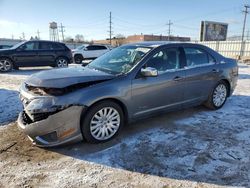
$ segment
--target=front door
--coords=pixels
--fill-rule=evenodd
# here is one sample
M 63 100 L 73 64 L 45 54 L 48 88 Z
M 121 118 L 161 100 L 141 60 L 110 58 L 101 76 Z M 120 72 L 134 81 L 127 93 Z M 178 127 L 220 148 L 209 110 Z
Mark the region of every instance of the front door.
M 181 61 L 182 57 L 179 48 L 164 48 L 155 53 L 145 64 L 144 67 L 152 67 L 158 70 L 158 77 L 149 77 L 137 76 L 132 82 L 132 96 L 134 111 L 133 113 L 135 117 L 166 109 L 178 108 L 182 106 L 183 99 L 185 86 L 184 81 L 185 75 L 185 71 L 182 67 Z
M 39 60 L 38 57 L 38 42 L 34 41 L 31 41 L 24 44 L 17 48 L 15 53 L 14 56 L 14 61 L 15 61 L 17 66 L 34 66 L 38 65 Z

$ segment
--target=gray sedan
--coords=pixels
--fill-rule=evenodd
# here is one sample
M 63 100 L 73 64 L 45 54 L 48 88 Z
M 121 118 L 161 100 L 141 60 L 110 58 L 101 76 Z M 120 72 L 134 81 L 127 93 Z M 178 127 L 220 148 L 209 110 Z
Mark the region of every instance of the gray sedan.
M 128 44 L 115 49 L 98 58 L 85 67 L 80 67 L 48 70 L 34 74 L 21 85 L 20 92 L 20 97 L 25 109 L 19 114 L 18 123 L 19 128 L 28 135 L 35 145 L 46 147 L 53 146 L 79 141 L 83 139 L 88 142 L 95 143 L 104 142 L 109 140 L 116 136 L 125 124 L 138 119 L 150 116 L 154 114 L 185 108 L 191 106 L 204 104 L 209 108 L 215 110 L 221 108 L 235 89 L 238 77 L 238 66 L 235 60 L 224 57 L 211 49 L 201 45 L 185 43 L 143 42 L 145 43 Z

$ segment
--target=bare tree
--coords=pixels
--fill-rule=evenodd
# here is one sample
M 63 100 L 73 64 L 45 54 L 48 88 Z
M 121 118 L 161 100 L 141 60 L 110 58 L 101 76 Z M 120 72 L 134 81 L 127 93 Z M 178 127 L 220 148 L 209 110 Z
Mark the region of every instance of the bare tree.
M 74 40 L 71 36 L 67 36 L 64 41 L 67 42 L 74 42 Z
M 121 34 L 117 34 L 114 38 L 116 42 L 115 41 L 117 47 L 118 46 L 119 46 L 125 43 L 125 36 Z
M 117 39 L 125 39 L 125 36 L 122 34 L 118 34 L 114 37 Z
M 75 37 L 75 42 L 78 42 L 79 43 L 84 41 L 84 39 L 83 35 L 79 34 L 78 33 Z

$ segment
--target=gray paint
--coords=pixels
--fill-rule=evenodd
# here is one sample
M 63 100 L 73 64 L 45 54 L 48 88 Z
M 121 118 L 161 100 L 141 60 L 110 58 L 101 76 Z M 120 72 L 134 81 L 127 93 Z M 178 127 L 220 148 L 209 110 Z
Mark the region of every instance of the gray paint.
M 162 43 L 142 43 L 133 45 L 150 46 L 154 48 L 126 75 L 114 76 L 98 71 L 81 68 L 53 70 L 39 73 L 32 76 L 26 83 L 38 87 L 52 87 L 57 88 L 66 87 L 72 84 L 82 83 L 90 81 L 108 79 L 106 81 L 87 87 L 79 89 L 61 96 L 52 96 L 57 105 L 81 105 L 87 108 L 100 100 L 109 99 L 114 99 L 119 101 L 124 105 L 128 120 L 129 121 L 147 116 L 158 112 L 174 110 L 189 106 L 198 105 L 206 101 L 213 88 L 217 82 L 223 79 L 227 80 L 230 84 L 231 94 L 236 86 L 238 74 L 238 67 L 236 61 L 231 59 L 226 58 L 211 49 L 201 45 L 185 43 Z M 136 76 L 146 62 L 156 52 L 167 47 L 197 47 L 206 51 L 216 59 L 216 63 L 190 68 L 185 67 L 185 63 L 178 71 L 170 71 L 155 77 L 137 78 Z M 25 96 L 32 100 L 37 97 L 29 93 L 23 85 L 21 88 L 21 95 Z M 181 79 L 174 79 L 179 76 Z M 77 128 L 80 130 L 80 123 Z M 71 117 L 75 119 L 80 117 Z

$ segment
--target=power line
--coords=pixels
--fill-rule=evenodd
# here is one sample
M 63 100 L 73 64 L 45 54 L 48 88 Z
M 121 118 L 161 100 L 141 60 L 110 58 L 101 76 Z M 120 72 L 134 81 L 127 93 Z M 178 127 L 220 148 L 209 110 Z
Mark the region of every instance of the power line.
M 243 44 L 244 40 L 245 28 L 247 16 L 248 12 L 249 14 L 248 10 L 250 7 L 249 5 L 244 5 L 245 9 L 246 10 L 242 11 L 244 13 L 244 17 L 243 28 L 242 33 L 241 48 L 241 58 L 243 55 Z
M 62 25 L 62 22 L 59 27 L 60 28 L 59 32 L 61 32 L 62 36 L 62 41 L 64 41 L 64 36 L 65 28 L 64 30 L 65 26 Z
M 168 26 L 168 41 L 170 41 L 171 28 L 171 24 L 172 26 L 173 24 L 170 19 L 169 21 L 166 25 Z

